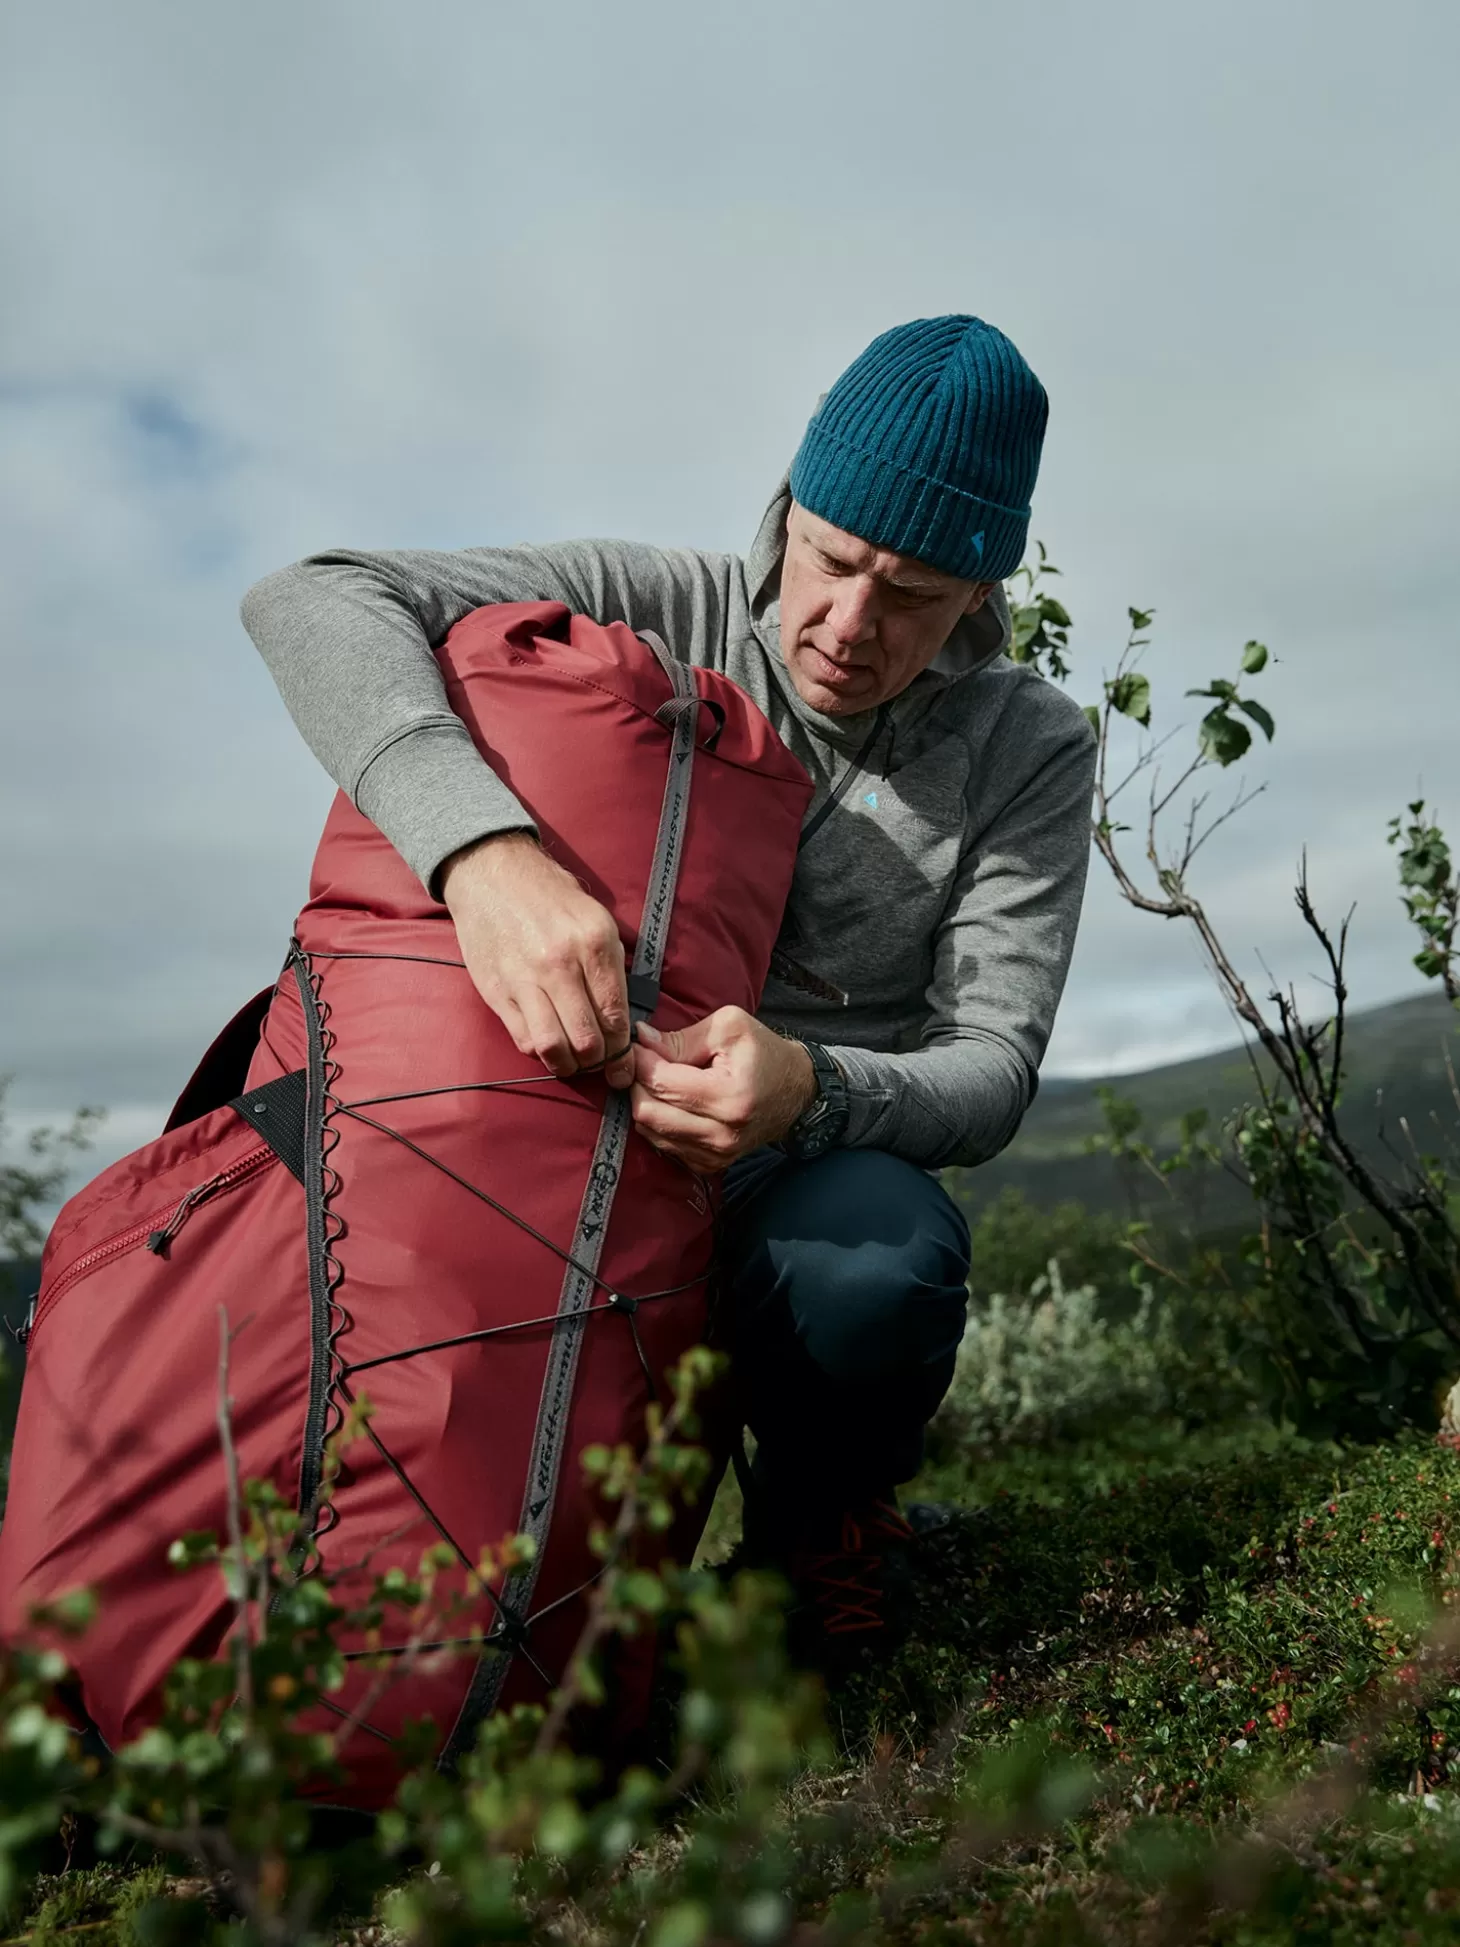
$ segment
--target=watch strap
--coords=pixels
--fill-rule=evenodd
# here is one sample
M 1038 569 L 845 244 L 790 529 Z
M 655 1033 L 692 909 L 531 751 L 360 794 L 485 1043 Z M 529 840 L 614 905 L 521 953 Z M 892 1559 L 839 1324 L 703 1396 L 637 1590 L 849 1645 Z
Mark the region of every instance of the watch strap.
M 804 1039 L 802 1043 L 810 1056 L 817 1085 L 817 1094 L 793 1124 L 783 1140 L 783 1146 L 789 1154 L 804 1159 L 823 1153 L 841 1139 L 849 1120 L 848 1092 L 844 1075 L 830 1052 L 819 1043 Z

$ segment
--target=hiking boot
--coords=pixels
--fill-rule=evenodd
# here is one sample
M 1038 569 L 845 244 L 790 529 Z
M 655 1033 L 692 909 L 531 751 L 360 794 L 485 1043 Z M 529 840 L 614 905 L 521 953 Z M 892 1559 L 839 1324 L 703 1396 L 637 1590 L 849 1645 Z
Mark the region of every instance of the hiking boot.
M 889 1493 L 840 1512 L 791 1536 L 777 1564 L 792 1588 L 787 1618 L 788 1644 L 794 1659 L 831 1675 L 848 1674 L 899 1642 L 909 1622 L 910 1552 L 916 1537 Z

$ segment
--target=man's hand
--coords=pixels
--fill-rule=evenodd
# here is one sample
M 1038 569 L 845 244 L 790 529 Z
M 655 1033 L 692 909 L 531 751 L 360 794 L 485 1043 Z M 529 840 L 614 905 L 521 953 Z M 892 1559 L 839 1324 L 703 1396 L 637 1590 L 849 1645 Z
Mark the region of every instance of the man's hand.
M 703 1174 L 717 1173 L 763 1144 L 780 1140 L 815 1098 L 817 1087 L 811 1059 L 803 1045 L 783 1039 L 740 1008 L 729 1006 L 681 1030 L 661 1032 L 641 1026 L 631 1101 L 636 1127 L 657 1148 Z
M 623 947 L 611 915 L 527 833 L 515 832 L 484 839 L 452 856 L 442 871 L 441 896 L 455 923 L 465 964 L 481 996 L 502 1021 L 521 1054 L 537 1057 L 560 1078 L 602 1066 L 611 1087 L 628 1087 L 635 1075 L 635 1052 L 631 1044 Z

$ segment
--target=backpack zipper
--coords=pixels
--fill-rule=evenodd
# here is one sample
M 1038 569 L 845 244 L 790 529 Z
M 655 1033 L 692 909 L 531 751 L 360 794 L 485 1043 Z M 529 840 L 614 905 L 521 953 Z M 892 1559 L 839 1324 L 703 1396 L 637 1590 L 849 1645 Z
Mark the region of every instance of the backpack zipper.
M 169 1246 L 197 1205 L 251 1175 L 275 1153 L 265 1143 L 186 1193 L 174 1206 L 126 1229 L 83 1255 L 44 1294 L 44 1303 L 39 1294 L 18 1336 L 26 1344 L 52 1306 L 73 1284 L 105 1262 L 143 1244 L 156 1255 L 166 1257 Z M 166 1218 L 159 1228 L 158 1215 Z
M 843 1008 L 849 1006 L 849 996 L 845 990 L 811 971 L 777 945 L 773 948 L 770 960 L 770 971 L 786 984 L 805 994 Z

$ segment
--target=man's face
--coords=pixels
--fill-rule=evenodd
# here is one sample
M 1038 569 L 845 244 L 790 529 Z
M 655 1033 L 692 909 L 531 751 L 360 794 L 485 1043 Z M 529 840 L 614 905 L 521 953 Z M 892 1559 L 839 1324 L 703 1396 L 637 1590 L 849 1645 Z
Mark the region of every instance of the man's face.
M 792 502 L 779 596 L 782 653 L 798 695 L 815 711 L 834 718 L 866 711 L 901 693 L 935 659 L 961 617 L 978 610 L 994 585 L 951 577 L 911 557 L 876 548 Z

